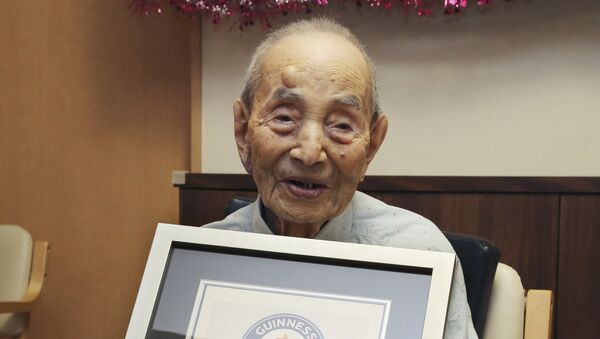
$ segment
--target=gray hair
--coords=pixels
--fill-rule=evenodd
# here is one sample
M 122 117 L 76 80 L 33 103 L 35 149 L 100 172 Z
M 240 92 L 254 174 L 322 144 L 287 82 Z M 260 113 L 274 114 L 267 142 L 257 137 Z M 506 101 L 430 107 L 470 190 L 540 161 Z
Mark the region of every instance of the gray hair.
M 262 79 L 261 72 L 265 56 L 270 49 L 278 42 L 285 38 L 293 35 L 314 32 L 326 33 L 336 35 L 346 40 L 351 43 L 360 51 L 368 65 L 370 73 L 371 83 L 369 97 L 371 105 L 372 118 L 373 120 L 379 115 L 380 110 L 375 70 L 374 64 L 366 52 L 365 48 L 354 34 L 350 30 L 331 19 L 321 17 L 308 20 L 300 20 L 287 25 L 269 34 L 265 40 L 257 47 L 252 57 L 251 62 L 247 70 L 245 84 L 240 98 L 245 105 L 251 112 L 254 96 L 260 85 Z

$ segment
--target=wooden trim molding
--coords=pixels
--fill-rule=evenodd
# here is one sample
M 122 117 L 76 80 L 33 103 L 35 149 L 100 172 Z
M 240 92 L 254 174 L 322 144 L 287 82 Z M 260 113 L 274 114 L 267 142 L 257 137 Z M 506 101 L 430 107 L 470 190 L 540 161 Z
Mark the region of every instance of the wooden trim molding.
M 190 150 L 191 154 L 190 158 L 192 171 L 201 171 L 202 143 L 202 55 L 202 41 L 201 20 L 192 20 L 190 30 L 190 101 L 190 133 L 191 145 Z
M 367 176 L 364 182 L 359 185 L 359 190 L 366 192 L 448 192 L 459 193 L 466 192 L 507 193 L 571 193 L 575 194 L 600 193 L 600 177 L 482 177 L 460 176 Z M 220 174 L 186 173 L 185 178 L 185 183 L 174 185 L 181 188 L 225 190 L 240 190 L 255 191 L 256 187 L 251 177 L 243 174 Z

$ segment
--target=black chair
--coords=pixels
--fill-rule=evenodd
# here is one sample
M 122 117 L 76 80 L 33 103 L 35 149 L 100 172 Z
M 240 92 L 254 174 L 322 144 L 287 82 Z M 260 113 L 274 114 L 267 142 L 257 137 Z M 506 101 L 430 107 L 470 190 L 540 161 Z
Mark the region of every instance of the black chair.
M 486 239 L 474 236 L 447 232 L 443 232 L 455 250 L 458 257 L 460 259 L 467 291 L 467 297 L 475 329 L 479 337 L 482 338 L 485 327 L 490 297 L 494 280 L 496 270 L 500 257 L 500 249 Z
M 455 250 L 463 269 L 468 301 L 475 329 L 479 337 L 482 338 L 485 326 L 490 297 L 496 270 L 500 257 L 500 251 L 494 244 L 484 239 L 479 237 L 448 232 L 443 233 L 448 239 Z M 225 210 L 225 216 L 253 202 L 255 200 L 238 196 L 230 200 Z

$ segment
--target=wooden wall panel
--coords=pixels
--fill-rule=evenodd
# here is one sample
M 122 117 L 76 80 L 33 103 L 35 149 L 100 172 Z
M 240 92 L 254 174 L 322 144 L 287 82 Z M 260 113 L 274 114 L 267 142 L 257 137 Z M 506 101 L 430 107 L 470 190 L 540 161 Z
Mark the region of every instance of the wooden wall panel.
M 47 281 L 38 304 L 34 306 L 29 339 L 123 338 L 129 319 L 157 222 L 178 222 L 177 192 L 170 184 L 171 170 L 189 169 L 190 70 L 189 65 L 189 19 L 169 14 L 159 16 L 132 15 L 125 1 L 49 1 L 24 0 L 20 1 L 0 1 L 0 223 L 15 223 L 27 228 L 35 239 L 47 239 L 51 245 Z
M 361 190 L 390 204 L 412 210 L 429 218 L 444 230 L 481 236 L 494 242 L 502 251 L 502 261 L 513 267 L 519 272 L 525 288 L 550 289 L 557 292 L 556 313 L 556 339 L 584 338 L 596 338 L 600 330 L 600 324 L 597 320 L 600 303 L 600 276 L 597 269 L 600 256 L 596 246 L 600 241 L 600 177 L 416 177 L 386 176 L 369 176 L 360 186 Z M 181 220 L 191 225 L 200 225 L 222 218 L 224 208 L 228 200 L 235 196 L 255 196 L 255 185 L 248 175 L 225 175 L 188 173 L 185 184 L 180 185 Z
M 555 289 L 556 275 L 558 228 L 558 197 L 550 195 L 528 194 L 491 194 L 469 193 L 372 193 L 370 194 L 389 204 L 411 210 L 428 218 L 438 225 L 441 230 L 480 236 L 494 242 L 502 251 L 501 261 L 516 269 L 520 273 L 524 288 Z
M 211 222 L 223 219 L 225 215 L 225 210 L 228 203 L 233 197 L 241 197 L 256 198 L 257 193 L 254 191 L 232 190 L 193 190 L 180 190 L 180 223 L 184 225 L 201 226 Z
M 502 251 L 502 261 L 514 268 L 520 273 L 525 288 L 556 289 L 558 250 L 558 197 L 549 195 L 520 194 L 512 195 L 499 194 L 403 193 L 378 193 L 368 192 L 373 196 L 389 204 L 407 209 L 423 215 L 438 225 L 442 230 L 480 236 L 494 242 Z M 180 197 L 182 213 L 180 222 L 184 224 L 199 225 L 222 219 L 225 207 L 230 198 L 239 196 L 255 197 L 256 193 L 252 191 L 216 190 L 192 190 L 180 190 Z
M 589 339 L 598 338 L 600 331 L 600 252 L 599 248 L 600 240 L 600 196 L 586 195 L 564 195 L 561 200 L 561 211 L 560 252 L 556 323 L 557 331 L 557 338 L 564 339 L 574 338 L 583 339 Z

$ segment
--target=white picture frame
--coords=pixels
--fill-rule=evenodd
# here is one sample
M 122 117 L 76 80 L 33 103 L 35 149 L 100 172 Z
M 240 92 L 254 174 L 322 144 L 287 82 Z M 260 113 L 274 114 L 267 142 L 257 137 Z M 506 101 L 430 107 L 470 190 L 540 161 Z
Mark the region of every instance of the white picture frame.
M 373 339 L 398 338 L 394 331 L 402 331 L 404 338 L 442 339 L 455 259 L 455 254 L 260 234 L 167 224 L 158 224 L 125 339 L 193 339 L 216 338 L 265 339 L 285 337 L 292 339 L 352 338 Z

